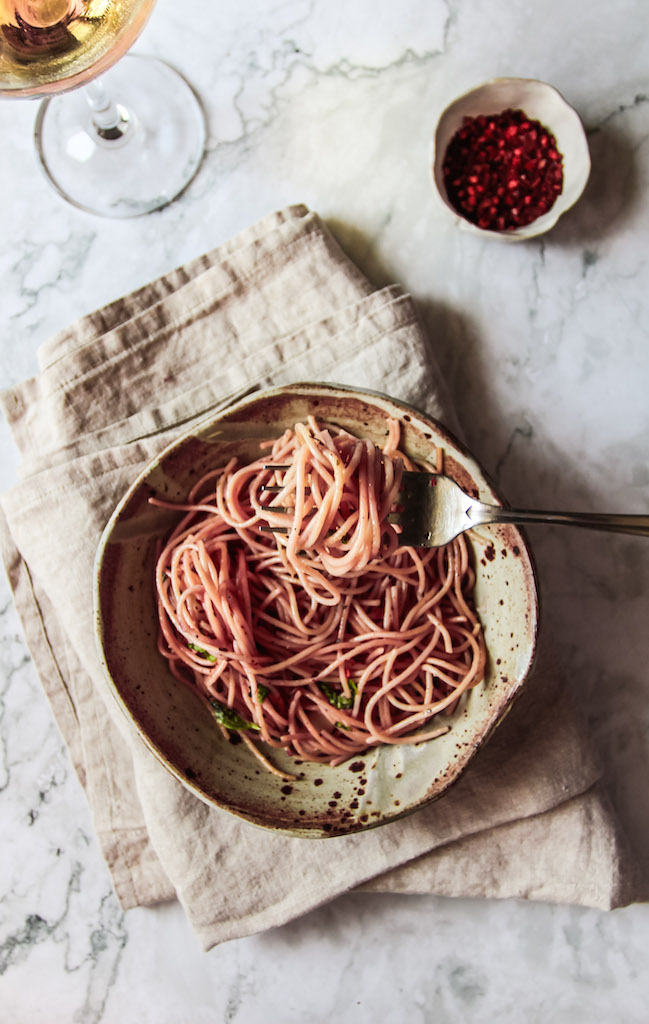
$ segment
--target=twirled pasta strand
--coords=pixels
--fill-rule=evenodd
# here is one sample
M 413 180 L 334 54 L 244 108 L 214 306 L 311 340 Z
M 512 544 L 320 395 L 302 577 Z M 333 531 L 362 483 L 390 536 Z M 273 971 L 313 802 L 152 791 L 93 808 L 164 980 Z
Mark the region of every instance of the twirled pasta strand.
M 185 513 L 159 554 L 155 575 L 160 624 L 159 647 L 174 675 L 211 702 L 224 728 L 237 730 L 270 769 L 276 771 L 257 746 L 258 739 L 303 760 L 337 764 L 378 744 L 417 743 L 447 730 L 442 721 L 466 691 L 483 680 L 486 657 L 484 638 L 471 598 L 475 578 L 463 536 L 439 550 L 400 546 L 398 529 L 385 521 L 396 500 L 402 468 L 417 469 L 399 450 L 400 424 L 392 420 L 382 450 L 341 430 L 334 433 L 312 418 L 280 436 L 265 456 L 240 468 L 233 461 L 207 474 L 192 489 L 186 503 L 171 506 Z M 288 466 L 286 470 L 264 468 L 267 464 Z M 279 490 L 272 495 L 264 489 L 271 484 Z M 170 505 L 153 497 L 153 504 Z

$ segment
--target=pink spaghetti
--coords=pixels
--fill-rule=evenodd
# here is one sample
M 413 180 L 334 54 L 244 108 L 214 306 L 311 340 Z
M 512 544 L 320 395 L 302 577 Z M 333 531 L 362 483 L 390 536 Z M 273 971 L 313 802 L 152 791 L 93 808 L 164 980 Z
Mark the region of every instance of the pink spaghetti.
M 448 731 L 443 722 L 467 690 L 483 680 L 486 656 L 482 630 L 470 598 L 475 578 L 463 537 L 438 550 L 400 546 L 398 530 L 386 520 L 396 500 L 402 469 L 419 469 L 399 450 L 400 426 L 392 420 L 382 450 L 341 430 L 326 429 L 311 419 L 285 432 L 262 458 L 239 468 L 234 460 L 202 477 L 178 509 L 186 512 L 157 558 L 156 581 L 160 625 L 159 646 L 174 675 L 206 699 L 224 731 L 237 731 L 269 769 L 279 774 L 259 748 L 259 742 L 285 750 L 299 760 L 338 764 L 378 744 L 416 744 Z

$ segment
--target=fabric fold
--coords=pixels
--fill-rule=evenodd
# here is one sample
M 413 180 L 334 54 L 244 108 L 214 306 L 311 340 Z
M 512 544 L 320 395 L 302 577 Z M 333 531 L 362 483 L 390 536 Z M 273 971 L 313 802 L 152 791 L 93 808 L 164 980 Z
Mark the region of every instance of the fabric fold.
M 228 243 L 81 320 L 42 346 L 39 374 L 3 394 L 0 401 L 22 459 L 19 482 L 1 498 L 3 558 L 31 654 L 90 805 L 99 840 L 122 906 L 150 905 L 177 895 L 205 947 L 282 923 L 356 886 L 382 891 L 521 897 L 611 906 L 631 897 L 620 880 L 628 874 L 615 818 L 596 786 L 598 770 L 561 694 L 557 676 L 530 679 L 525 695 L 461 779 L 441 800 L 399 822 L 361 834 L 316 842 L 273 835 L 199 801 L 159 765 L 115 708 L 95 650 L 92 604 L 94 555 L 102 530 L 119 498 L 152 457 L 184 429 L 251 390 L 306 380 L 348 384 L 391 394 L 436 417 L 457 432 L 457 425 L 411 298 L 396 286 L 374 290 L 318 217 L 301 205 L 271 215 Z M 483 867 L 481 884 L 475 873 L 461 871 L 469 856 Z M 565 868 L 558 876 L 549 865 L 559 855 Z M 535 842 L 535 857 L 526 856 L 527 841 Z

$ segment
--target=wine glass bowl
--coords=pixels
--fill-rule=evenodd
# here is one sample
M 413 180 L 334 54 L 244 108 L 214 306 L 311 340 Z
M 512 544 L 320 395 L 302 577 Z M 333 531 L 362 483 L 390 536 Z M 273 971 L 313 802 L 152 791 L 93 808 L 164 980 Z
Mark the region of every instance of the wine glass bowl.
M 133 217 L 161 208 L 178 196 L 196 174 L 205 150 L 206 126 L 201 104 L 185 79 L 166 63 L 152 58 L 125 54 L 140 35 L 155 5 L 155 0 L 0 0 L 0 98 L 44 97 L 36 118 L 35 141 L 38 160 L 50 184 L 64 199 L 84 211 L 108 217 Z
M 131 47 L 146 24 L 155 4 L 155 0 L 87 0 L 0 0 L 0 96 L 33 97 L 71 90 L 100 75 L 119 60 Z

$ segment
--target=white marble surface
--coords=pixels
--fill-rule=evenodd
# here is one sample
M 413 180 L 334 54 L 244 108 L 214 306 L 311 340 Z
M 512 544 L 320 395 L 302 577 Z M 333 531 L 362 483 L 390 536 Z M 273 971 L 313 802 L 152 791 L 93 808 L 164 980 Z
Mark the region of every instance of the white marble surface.
M 415 294 L 472 447 L 512 503 L 640 512 L 649 508 L 649 262 L 649 14 L 644 0 L 551 0 L 533 5 L 524 0 L 256 0 L 190 4 L 161 0 L 135 50 L 168 58 L 188 76 L 204 101 L 209 123 L 209 151 L 199 175 L 182 199 L 158 214 L 128 222 L 100 221 L 70 208 L 51 193 L 35 165 L 31 145 L 34 103 L 0 102 L 2 221 L 0 249 L 0 384 L 6 386 L 35 372 L 37 345 L 77 317 L 215 245 L 271 210 L 301 200 L 326 217 L 357 262 L 379 284 L 396 281 Z M 92 833 L 88 809 L 34 674 L 4 578 L 0 584 L 0 1018 L 12 1024 L 234 1022 L 409 1021 L 413 1022 L 642 1022 L 647 1021 L 649 909 L 643 904 L 609 913 L 512 901 L 496 902 L 359 895 L 346 897 L 284 928 L 202 953 L 178 905 L 121 913 Z M 642 863 L 649 868 L 649 631 L 647 627 L 649 541 L 537 528 L 533 535 L 544 600 L 543 647 L 559 664 L 601 751 L 610 792 Z M 578 108 L 588 129 L 594 167 L 589 187 L 579 206 L 544 240 L 509 246 L 483 242 L 457 230 L 430 198 L 428 143 L 436 115 L 454 94 L 502 73 L 550 80 Z M 18 463 L 5 427 L 1 425 L 0 486 L 10 486 Z

